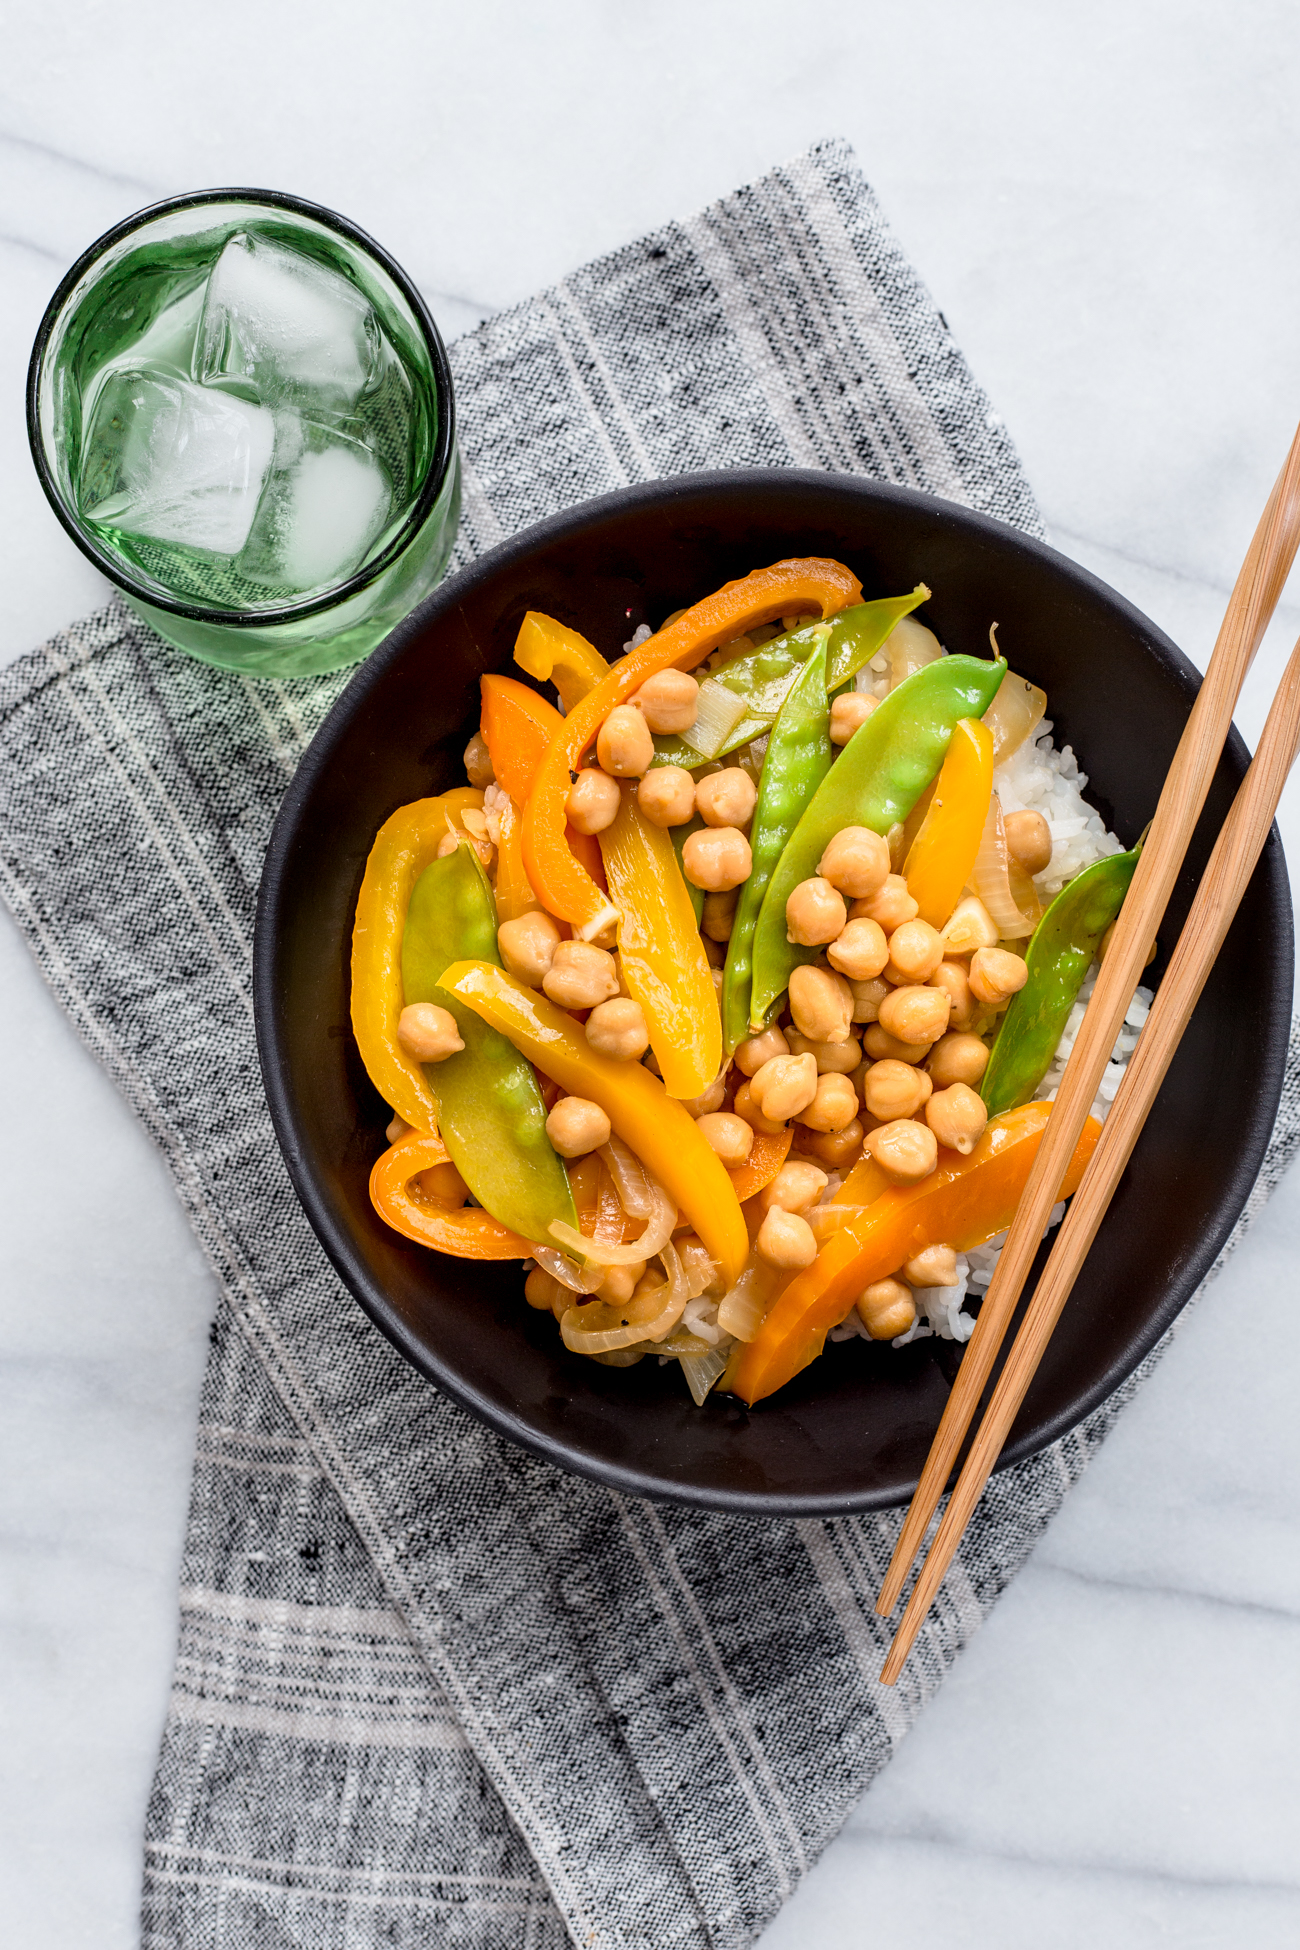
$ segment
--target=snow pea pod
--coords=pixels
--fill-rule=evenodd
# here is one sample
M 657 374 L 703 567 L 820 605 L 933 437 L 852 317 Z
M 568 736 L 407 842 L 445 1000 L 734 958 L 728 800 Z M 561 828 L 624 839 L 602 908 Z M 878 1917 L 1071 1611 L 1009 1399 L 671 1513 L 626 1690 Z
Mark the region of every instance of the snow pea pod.
M 460 845 L 451 855 L 431 862 L 415 884 L 407 914 L 400 955 L 404 1003 L 434 1002 L 453 1013 L 465 1049 L 438 1063 L 422 1066 L 438 1110 L 438 1129 L 446 1149 L 479 1204 L 511 1231 L 541 1243 L 554 1243 L 548 1228 L 554 1218 L 576 1226 L 577 1219 L 568 1177 L 545 1131 L 546 1110 L 533 1069 L 507 1038 L 458 998 L 440 988 L 439 979 L 451 962 L 471 959 L 498 964 L 495 908 L 490 885 L 472 848 Z
M 812 623 L 773 639 L 710 673 L 712 680 L 745 699 L 747 709 L 713 757 L 722 756 L 770 730 L 800 668 L 813 656 L 825 636 L 824 624 Z M 929 598 L 930 590 L 923 583 L 906 596 L 878 599 L 846 608 L 831 619 L 825 683 L 831 693 L 847 682 L 878 653 L 900 619 Z M 677 736 L 657 736 L 653 765 L 677 765 L 689 770 L 705 762 L 698 751 Z
M 741 891 L 729 940 L 722 992 L 724 1052 L 728 1057 L 750 1033 L 753 940 L 766 889 L 804 807 L 830 769 L 834 751 L 829 738 L 829 706 L 826 677 L 827 654 L 823 643 L 807 661 L 788 693 L 769 735 L 750 834 L 753 868 Z
M 1105 933 L 1117 915 L 1132 878 L 1140 849 L 1095 861 L 1066 886 L 1048 908 L 1036 930 L 1026 956 L 1028 975 L 1024 987 L 1015 995 L 1001 1026 L 979 1091 L 992 1117 L 1029 1101 L 1050 1066 L 1073 1005 Z
M 883 835 L 906 816 L 941 765 L 958 720 L 981 717 L 995 695 L 1007 668 L 1006 663 L 956 655 L 943 657 L 912 673 L 883 701 L 847 743 L 801 815 L 768 886 L 755 935 L 751 1021 L 767 1022 L 798 964 L 816 959 L 822 950 L 802 947 L 787 940 L 785 904 L 797 883 L 816 874 L 818 862 L 834 834 L 850 824 L 864 826 Z

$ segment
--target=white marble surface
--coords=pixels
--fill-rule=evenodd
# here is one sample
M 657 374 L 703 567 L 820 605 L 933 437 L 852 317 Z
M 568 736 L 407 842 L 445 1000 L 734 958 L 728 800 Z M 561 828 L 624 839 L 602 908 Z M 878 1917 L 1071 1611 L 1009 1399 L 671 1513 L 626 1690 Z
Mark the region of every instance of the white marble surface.
M 1293 167 L 1300 17 L 1286 0 L 1219 8 L 1173 0 L 1096 0 L 1047 8 L 1026 0 L 825 0 L 813 10 L 762 0 L 652 0 L 633 11 L 595 0 L 448 8 L 388 0 L 365 10 L 235 0 L 216 17 L 151 0 L 62 0 L 7 16 L 0 114 L 0 522 L 7 539 L 1 661 L 99 601 L 103 587 L 46 511 L 25 453 L 20 388 L 33 330 L 58 275 L 99 230 L 152 197 L 221 182 L 280 185 L 347 211 L 407 263 L 451 333 L 652 223 L 688 211 L 826 132 L 847 134 L 1019 444 L 1059 544 L 1130 595 L 1203 664 L 1235 566 L 1300 409 L 1300 176 Z M 1274 1950 L 1300 1942 L 1300 1446 L 1300 1347 L 1289 1320 L 1300 1240 L 1300 1196 L 1286 1185 L 894 1762 L 765 1940 L 775 1950 L 942 1941 L 958 1950 L 1181 1947 Z M 170 1675 L 176 1568 L 212 1290 L 156 1157 L 45 994 L 8 921 L 0 925 L 0 1154 L 0 1905 L 7 1940 L 47 1950 L 122 1950 L 135 1942 L 141 1822 Z M 1300 617 L 1299 584 L 1253 675 L 1238 721 L 1251 738 Z M 1292 788 L 1282 823 L 1300 859 L 1300 795 Z

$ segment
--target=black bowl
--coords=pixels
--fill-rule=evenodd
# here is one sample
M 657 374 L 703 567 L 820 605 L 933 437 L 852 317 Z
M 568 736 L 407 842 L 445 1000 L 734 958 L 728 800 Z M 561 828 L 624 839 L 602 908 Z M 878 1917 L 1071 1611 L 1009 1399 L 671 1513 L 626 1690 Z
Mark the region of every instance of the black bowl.
M 367 1079 L 349 1029 L 348 947 L 355 899 L 375 830 L 398 805 L 464 780 L 459 755 L 478 718 L 478 676 L 510 667 L 514 635 L 528 608 L 557 615 L 613 654 L 635 630 L 755 567 L 789 555 L 831 555 L 851 565 L 870 596 L 928 583 L 935 594 L 920 613 L 950 650 L 986 655 L 991 620 L 1012 666 L 1046 689 L 1057 742 L 1074 746 L 1106 823 L 1130 845 L 1148 822 L 1199 680 L 1191 664 L 1141 614 L 1074 564 L 1007 527 L 940 500 L 850 477 L 775 470 L 701 474 L 624 490 L 541 523 L 443 584 L 369 659 L 336 705 L 296 773 L 273 833 L 262 883 L 255 949 L 255 990 L 262 1063 L 272 1115 L 297 1190 L 326 1251 L 363 1308 L 415 1367 L 499 1431 L 556 1463 L 628 1492 L 771 1516 L 837 1513 L 896 1505 L 912 1493 L 961 1350 L 931 1338 L 899 1351 L 855 1340 L 832 1348 L 793 1383 L 751 1411 L 727 1396 L 693 1407 L 675 1365 L 609 1369 L 567 1353 L 551 1318 L 528 1309 L 515 1264 L 455 1262 L 404 1240 L 377 1220 L 366 1191 L 389 1114 Z M 1263 1159 L 1279 1099 L 1292 997 L 1292 921 L 1284 855 L 1275 831 L 1003 1455 L 1005 1465 L 1057 1439 L 1117 1387 L 1158 1340 L 1209 1269 L 1243 1207 Z M 1156 979 L 1248 758 L 1234 732 L 1161 934 Z

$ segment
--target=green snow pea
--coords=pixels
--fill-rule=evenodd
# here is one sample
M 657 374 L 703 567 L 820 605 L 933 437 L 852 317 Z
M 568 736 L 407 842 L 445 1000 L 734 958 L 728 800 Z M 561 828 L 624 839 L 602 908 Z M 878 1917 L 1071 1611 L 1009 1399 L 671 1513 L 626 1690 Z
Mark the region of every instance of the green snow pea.
M 769 730 L 797 674 L 827 636 L 825 623 L 812 623 L 775 638 L 710 673 L 714 681 L 746 699 L 747 709 L 714 757 L 732 751 Z M 846 608 L 831 619 L 825 687 L 832 693 L 848 681 L 879 651 L 899 621 L 929 597 L 929 589 L 923 583 L 906 596 L 880 599 Z M 656 737 L 653 765 L 676 765 L 691 771 L 708 761 L 678 736 Z
M 769 735 L 751 829 L 752 871 L 741 889 L 730 936 L 721 998 L 724 1046 L 727 1057 L 749 1035 L 753 940 L 766 889 L 803 809 L 829 771 L 834 753 L 830 740 L 825 648 L 814 650 L 788 692 Z
M 980 718 L 992 701 L 1006 671 L 1006 663 L 955 655 L 940 658 L 916 671 L 886 697 L 845 746 L 806 807 L 785 848 L 768 887 L 755 934 L 751 1024 L 767 1023 L 796 965 L 816 959 L 822 950 L 802 947 L 787 940 L 785 905 L 796 884 L 813 875 L 830 839 L 845 826 L 861 825 L 883 835 L 905 818 L 942 764 L 955 725 L 962 717 Z
M 1027 1102 L 1048 1070 L 1073 1005 L 1105 933 L 1118 914 L 1135 869 L 1140 849 L 1095 861 L 1065 887 L 1048 908 L 1035 931 L 1026 956 L 1028 975 L 1024 987 L 1014 996 L 1001 1024 L 979 1092 L 992 1116 Z
M 477 1201 L 496 1219 L 525 1238 L 551 1244 L 550 1221 L 578 1225 L 568 1176 L 545 1131 L 546 1110 L 532 1067 L 504 1036 L 438 984 L 450 963 L 471 958 L 500 964 L 496 943 L 496 912 L 491 888 L 472 847 L 460 846 L 449 856 L 433 861 L 416 882 L 408 909 L 401 952 L 404 1003 L 433 1002 L 453 1013 L 465 1049 L 423 1069 L 438 1107 L 438 1127 L 447 1150 Z

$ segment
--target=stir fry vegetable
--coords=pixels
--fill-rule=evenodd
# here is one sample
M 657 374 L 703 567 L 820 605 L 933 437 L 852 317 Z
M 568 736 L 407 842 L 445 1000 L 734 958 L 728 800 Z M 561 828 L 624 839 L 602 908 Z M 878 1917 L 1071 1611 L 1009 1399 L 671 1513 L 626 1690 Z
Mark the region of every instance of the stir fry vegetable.
M 961 1330 L 950 1318 L 960 1255 L 996 1238 L 1013 1214 L 1051 1107 L 1032 1101 L 1132 874 L 1135 854 L 1101 858 L 1080 841 L 1060 777 L 1044 790 L 1045 695 L 994 658 L 951 655 L 914 612 L 930 590 L 867 601 L 848 567 L 813 557 L 774 563 L 707 596 L 613 658 L 559 619 L 528 611 L 515 642 L 518 676 L 484 675 L 480 724 L 464 753 L 469 785 L 397 810 L 379 832 L 360 889 L 353 943 L 353 1025 L 366 1070 L 395 1114 L 369 1182 L 374 1209 L 397 1236 L 456 1257 L 525 1262 L 524 1301 L 553 1317 L 564 1350 L 611 1365 L 673 1360 L 697 1404 L 716 1386 L 759 1403 L 846 1333 L 881 1343 Z M 1097 1134 L 1089 1127 L 1061 1191 L 1071 1192 Z

